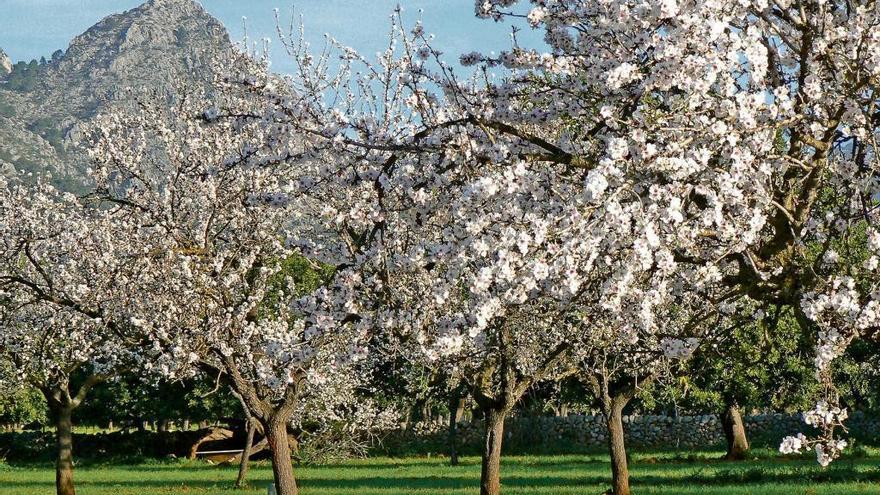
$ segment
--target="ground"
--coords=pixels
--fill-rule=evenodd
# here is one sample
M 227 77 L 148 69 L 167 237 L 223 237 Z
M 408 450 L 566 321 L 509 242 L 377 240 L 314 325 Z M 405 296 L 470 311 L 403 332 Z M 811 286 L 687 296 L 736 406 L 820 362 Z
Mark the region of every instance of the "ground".
M 768 451 L 762 451 L 756 460 L 740 463 L 717 461 L 718 452 L 633 454 L 632 473 L 633 491 L 639 495 L 821 495 L 880 494 L 880 458 L 875 451 L 841 460 L 825 470 L 809 459 L 782 459 Z M 331 466 L 298 467 L 302 495 L 449 495 L 478 493 L 479 459 L 467 457 L 459 467 L 450 467 L 442 458 L 419 458 L 403 459 L 381 458 L 352 461 Z M 251 471 L 251 489 L 244 491 L 230 489 L 236 474 L 236 468 L 219 468 L 198 462 L 168 461 L 132 465 L 80 466 L 75 475 L 80 494 L 86 495 L 153 495 L 206 494 L 217 495 L 264 494 L 272 474 L 267 463 L 255 463 Z M 503 494 L 587 495 L 603 493 L 608 488 L 609 464 L 603 456 L 532 456 L 505 458 L 503 468 Z M 12 467 L 0 464 L 0 495 L 52 495 L 55 472 L 49 466 Z

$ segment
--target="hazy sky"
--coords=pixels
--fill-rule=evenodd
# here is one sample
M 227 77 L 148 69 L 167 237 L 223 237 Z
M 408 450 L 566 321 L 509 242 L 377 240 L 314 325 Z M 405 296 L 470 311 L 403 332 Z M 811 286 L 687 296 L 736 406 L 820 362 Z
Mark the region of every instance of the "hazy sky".
M 461 53 L 477 49 L 486 52 L 510 47 L 510 25 L 474 18 L 474 0 L 297 0 L 201 0 L 202 5 L 225 24 L 234 41 L 243 38 L 242 17 L 247 16 L 248 30 L 251 38 L 269 37 L 273 39 L 273 69 L 286 72 L 290 66 L 285 59 L 276 40 L 273 8 L 278 7 L 288 20 L 293 6 L 303 18 L 307 37 L 314 46 L 322 44 L 325 32 L 366 54 L 371 55 L 385 48 L 389 24 L 388 17 L 398 3 L 403 7 L 405 21 L 409 26 L 421 16 L 428 32 L 436 35 L 436 46 L 445 52 L 447 60 L 456 61 Z M 70 40 L 110 13 L 124 11 L 140 4 L 143 0 L 0 0 L 0 47 L 15 61 L 49 56 L 56 49 L 66 49 Z M 537 43 L 541 34 L 528 30 L 520 35 L 520 41 Z

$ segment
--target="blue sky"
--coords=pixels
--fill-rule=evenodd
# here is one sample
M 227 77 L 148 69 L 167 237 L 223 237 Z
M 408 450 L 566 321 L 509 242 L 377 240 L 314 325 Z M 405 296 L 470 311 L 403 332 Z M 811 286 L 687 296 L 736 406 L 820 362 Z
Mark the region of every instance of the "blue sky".
M 248 17 L 248 30 L 251 38 L 269 37 L 273 39 L 273 69 L 286 73 L 291 66 L 285 58 L 276 39 L 273 9 L 277 7 L 288 20 L 293 6 L 303 19 L 307 39 L 316 47 L 323 43 L 323 34 L 328 34 L 370 56 L 386 47 L 390 14 L 398 3 L 403 7 L 405 21 L 409 26 L 421 17 L 428 32 L 436 35 L 436 46 L 443 51 L 450 62 L 457 61 L 459 54 L 476 49 L 485 52 L 496 51 L 510 47 L 510 25 L 474 18 L 473 0 L 297 0 L 200 0 L 206 9 L 225 24 L 234 40 L 243 38 L 242 17 Z M 15 61 L 49 56 L 56 49 L 65 49 L 71 39 L 110 13 L 123 11 L 139 5 L 142 0 L 0 0 L 0 47 Z M 519 37 L 522 44 L 539 42 L 541 34 L 527 28 Z

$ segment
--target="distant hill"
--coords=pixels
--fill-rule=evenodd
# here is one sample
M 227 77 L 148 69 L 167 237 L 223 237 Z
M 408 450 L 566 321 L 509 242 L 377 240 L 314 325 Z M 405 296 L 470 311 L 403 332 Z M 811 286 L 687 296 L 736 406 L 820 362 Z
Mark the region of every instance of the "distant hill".
M 223 25 L 192 0 L 151 0 L 137 8 L 107 17 L 74 39 L 67 50 L 56 52 L 49 61 L 20 62 L 13 65 L 0 49 L 0 174 L 51 171 L 57 182 L 71 189 L 80 187 L 88 161 L 77 143 L 96 114 L 111 107 L 129 90 L 139 92 L 163 87 L 174 81 L 195 85 L 210 85 L 216 72 L 233 53 L 234 48 Z

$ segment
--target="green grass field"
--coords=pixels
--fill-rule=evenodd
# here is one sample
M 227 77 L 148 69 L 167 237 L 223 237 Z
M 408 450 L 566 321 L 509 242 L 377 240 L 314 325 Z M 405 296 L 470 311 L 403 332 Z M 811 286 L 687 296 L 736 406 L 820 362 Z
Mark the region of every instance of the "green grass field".
M 631 468 L 632 484 L 636 494 L 699 495 L 819 495 L 880 494 L 880 458 L 872 457 L 841 460 L 824 470 L 808 459 L 784 460 L 763 452 L 759 460 L 740 463 L 718 462 L 716 451 L 692 454 L 634 454 Z M 465 458 L 459 467 L 449 467 L 443 459 L 406 459 L 374 458 L 329 466 L 311 466 L 297 469 L 303 495 L 430 495 L 473 494 L 478 492 L 479 458 Z M 236 474 L 236 468 L 220 468 L 197 462 L 171 461 L 133 465 L 85 466 L 76 470 L 78 493 L 83 495 L 234 494 L 263 494 L 272 475 L 266 463 L 255 463 L 251 472 L 251 489 L 244 491 L 230 489 Z M 608 488 L 609 466 L 603 456 L 536 456 L 505 458 L 503 468 L 503 490 L 505 494 L 587 495 L 603 493 Z M 49 495 L 53 493 L 54 472 L 47 466 L 31 467 L 0 466 L 0 495 Z

